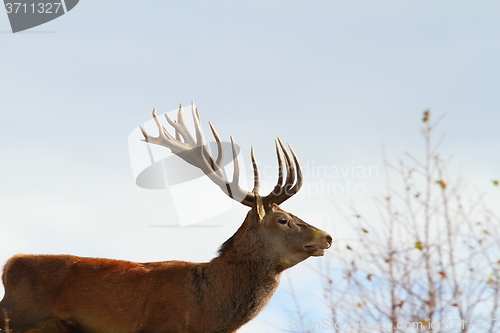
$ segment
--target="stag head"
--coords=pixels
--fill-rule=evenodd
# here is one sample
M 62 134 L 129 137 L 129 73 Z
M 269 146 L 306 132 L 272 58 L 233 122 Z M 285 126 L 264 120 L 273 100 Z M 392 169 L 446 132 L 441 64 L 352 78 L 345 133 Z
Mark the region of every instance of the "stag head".
M 275 141 L 276 151 L 278 162 L 278 180 L 271 193 L 265 196 L 259 196 L 260 181 L 253 146 L 251 150 L 251 157 L 254 175 L 254 186 L 252 191 L 246 191 L 239 186 L 239 166 L 236 147 L 233 137 L 230 137 L 232 148 L 234 170 L 231 182 L 225 179 L 222 170 L 223 153 L 221 140 L 214 127 L 209 123 L 212 132 L 217 144 L 217 158 L 212 157 L 205 144 L 201 129 L 199 114 L 193 103 L 192 107 L 195 131 L 194 138 L 186 127 L 182 103 L 179 108 L 177 120 L 172 120 L 165 114 L 166 120 L 175 130 L 175 136 L 169 134 L 159 120 L 154 108 L 153 117 L 158 127 L 159 137 L 152 137 L 141 127 L 146 142 L 157 144 L 166 147 L 190 164 L 199 168 L 232 199 L 252 208 L 238 231 L 222 245 L 219 251 L 221 255 L 228 255 L 233 249 L 233 243 L 243 244 L 247 243 L 249 247 L 260 247 L 267 255 L 267 259 L 274 263 L 279 271 L 292 266 L 312 256 L 322 256 L 332 243 L 332 239 L 329 234 L 303 221 L 299 218 L 281 209 L 279 205 L 297 193 L 303 184 L 302 173 L 298 159 L 290 144 L 287 149 L 278 137 Z
M 311 256 L 323 256 L 332 243 L 332 239 L 329 234 L 305 222 L 298 217 L 283 210 L 275 203 L 265 206 L 260 204 L 257 199 L 257 203 L 251 212 L 262 211 L 249 218 L 254 222 L 255 230 L 265 248 L 272 249 L 267 253 L 273 253 L 275 257 L 273 258 L 279 271 L 289 268 L 306 259 Z

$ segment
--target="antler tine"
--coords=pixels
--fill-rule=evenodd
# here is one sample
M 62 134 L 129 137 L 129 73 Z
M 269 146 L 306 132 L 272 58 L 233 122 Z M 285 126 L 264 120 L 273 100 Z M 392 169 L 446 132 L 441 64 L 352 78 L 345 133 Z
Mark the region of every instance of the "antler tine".
M 288 144 L 288 146 L 292 154 L 296 168 L 297 168 L 297 181 L 294 187 L 296 189 L 294 193 L 295 193 L 301 189 L 303 183 L 303 179 L 302 170 L 297 156 L 295 152 L 290 144 Z
M 273 191 L 268 195 L 265 198 L 267 202 L 272 203 L 280 204 L 295 194 L 299 190 L 302 185 L 303 180 L 302 177 L 302 173 L 298 159 L 290 145 L 288 145 L 292 154 L 292 158 L 289 153 L 279 138 L 275 139 L 279 168 L 278 181 Z M 283 160 L 281 154 L 283 154 L 285 158 L 285 162 L 287 170 L 287 175 L 285 183 L 283 183 Z M 293 156 L 293 162 L 291 161 Z
M 203 133 L 202 133 L 200 117 L 199 112 L 197 108 L 196 109 L 193 101 L 192 104 L 192 112 L 195 129 L 195 132 L 197 144 L 202 150 L 203 157 L 208 161 L 211 168 L 218 176 L 223 178 L 223 174 L 220 168 L 222 167 L 219 164 L 215 165 L 213 159 L 205 145 Z M 221 149 L 219 149 L 219 154 L 220 156 Z M 216 137 L 216 140 L 221 140 Z M 212 127 L 212 133 L 214 130 Z
M 239 166 L 238 155 L 235 142 L 232 136 L 230 138 L 232 147 L 233 165 L 234 170 L 233 171 L 233 176 L 231 182 L 225 182 L 228 191 L 228 195 L 232 198 L 239 201 L 243 204 L 252 207 L 254 199 L 254 194 L 250 192 L 243 190 L 239 185 L 239 181 L 240 171 Z
M 196 143 L 191 135 L 188 130 L 185 122 L 183 108 L 182 102 L 179 107 L 177 118 L 177 121 L 175 121 L 171 120 L 169 116 L 165 113 L 165 117 L 169 124 L 181 135 L 184 140 L 184 142 L 190 145 L 195 147 Z
M 235 144 L 234 139 L 231 135 L 230 137 L 232 148 L 233 163 L 234 167 L 232 181 L 233 184 L 238 185 L 239 181 L 239 176 L 240 172 L 239 167 L 239 163 L 237 155 L 236 145 Z
M 139 125 L 139 127 L 144 137 L 145 138 L 140 140 L 142 141 L 147 142 L 149 142 L 148 138 L 148 134 L 147 133 L 142 126 Z
M 293 184 L 295 180 L 295 169 L 291 159 L 290 155 L 283 144 L 279 137 L 277 140 L 279 143 L 282 151 L 283 151 L 287 168 L 287 178 L 284 186 L 285 186 L 286 190 L 288 190 Z
M 181 134 L 178 130 L 175 130 L 175 139 L 180 142 L 183 142 Z M 175 123 L 178 123 L 176 122 L 178 121 L 174 120 Z
M 194 102 L 192 102 L 192 112 L 196 138 L 197 143 L 199 146 L 203 146 L 205 144 L 203 134 L 201 129 L 200 118 L 198 110 L 195 106 Z
M 154 120 L 158 128 L 159 136 L 157 137 L 153 137 L 147 134 L 147 132 L 140 126 L 141 131 L 145 138 L 143 141 L 153 143 L 167 147 L 174 146 L 178 149 L 179 148 L 174 139 L 166 130 L 161 123 L 157 116 L 156 112 L 156 108 L 153 108 L 152 115 Z
M 278 196 L 281 192 L 281 191 L 283 184 L 283 161 L 277 139 L 275 139 L 275 143 L 276 151 L 278 162 L 278 171 L 279 173 L 277 182 L 272 192 L 267 196 L 271 198 L 271 195 Z
M 159 137 L 157 138 L 160 138 L 164 136 L 169 135 L 168 133 L 163 126 L 158 118 L 156 111 L 156 108 L 153 108 L 152 115 L 155 122 L 158 128 L 159 133 Z
M 303 182 L 302 170 L 301 169 L 300 164 L 296 155 L 293 149 L 289 143 L 288 145 L 289 149 L 292 154 L 293 160 L 296 170 L 293 168 L 289 169 L 295 176 L 295 171 L 297 178 L 294 186 L 292 183 L 286 185 L 284 190 L 275 201 L 278 204 L 280 204 L 298 192 L 302 186 Z
M 251 151 L 251 158 L 253 167 L 254 175 L 254 186 L 252 192 L 254 193 L 258 193 L 260 186 L 259 175 L 258 166 L 255 158 L 254 149 L 253 145 L 252 144 Z
M 209 125 L 211 129 L 213 135 L 216 141 L 218 150 L 218 155 L 215 164 L 216 169 L 220 170 L 222 168 L 223 158 L 224 154 L 223 153 L 222 144 L 220 138 L 211 122 L 209 122 Z

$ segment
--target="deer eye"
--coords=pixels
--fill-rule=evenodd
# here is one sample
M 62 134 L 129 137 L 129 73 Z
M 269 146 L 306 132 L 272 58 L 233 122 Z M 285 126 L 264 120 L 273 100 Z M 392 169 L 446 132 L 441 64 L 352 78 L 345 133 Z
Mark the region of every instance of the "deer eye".
M 276 221 L 280 224 L 283 225 L 287 225 L 288 222 L 289 221 L 283 218 L 280 218 Z

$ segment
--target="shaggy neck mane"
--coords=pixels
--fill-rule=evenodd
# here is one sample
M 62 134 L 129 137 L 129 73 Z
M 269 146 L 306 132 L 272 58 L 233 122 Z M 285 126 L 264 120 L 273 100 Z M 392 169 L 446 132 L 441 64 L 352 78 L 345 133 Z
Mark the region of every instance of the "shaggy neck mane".
M 219 250 L 219 255 L 207 263 L 205 267 L 193 274 L 193 282 L 192 291 L 194 295 L 199 295 L 203 298 L 207 296 L 200 295 L 211 295 L 213 290 L 225 291 L 217 297 L 217 301 L 212 298 L 210 310 L 220 321 L 213 324 L 222 332 L 232 332 L 231 329 L 236 329 L 256 316 L 268 302 L 279 284 L 279 272 L 276 268 L 276 259 L 269 258 L 263 242 L 259 239 L 256 228 L 252 225 L 253 220 L 252 211 L 250 211 L 245 221 L 233 236 L 223 243 Z M 207 287 L 206 292 L 200 292 Z
M 222 259 L 230 261 L 236 260 L 240 264 L 243 262 L 256 262 L 263 263 L 271 259 L 271 258 L 266 257 L 266 253 L 263 242 L 261 241 L 253 224 L 254 214 L 252 209 L 247 215 L 244 222 L 235 233 L 235 234 L 225 241 L 218 250 L 218 257 L 213 259 Z

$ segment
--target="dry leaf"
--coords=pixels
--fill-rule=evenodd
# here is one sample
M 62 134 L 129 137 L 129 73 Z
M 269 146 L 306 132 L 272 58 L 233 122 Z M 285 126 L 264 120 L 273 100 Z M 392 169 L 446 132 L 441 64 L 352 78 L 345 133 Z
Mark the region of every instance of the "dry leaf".
M 425 124 L 429 124 L 430 112 L 431 111 L 427 110 L 423 112 L 423 116 L 422 120 Z
M 442 189 L 446 189 L 447 185 L 446 181 L 444 180 L 440 180 L 435 182 L 440 185 Z

